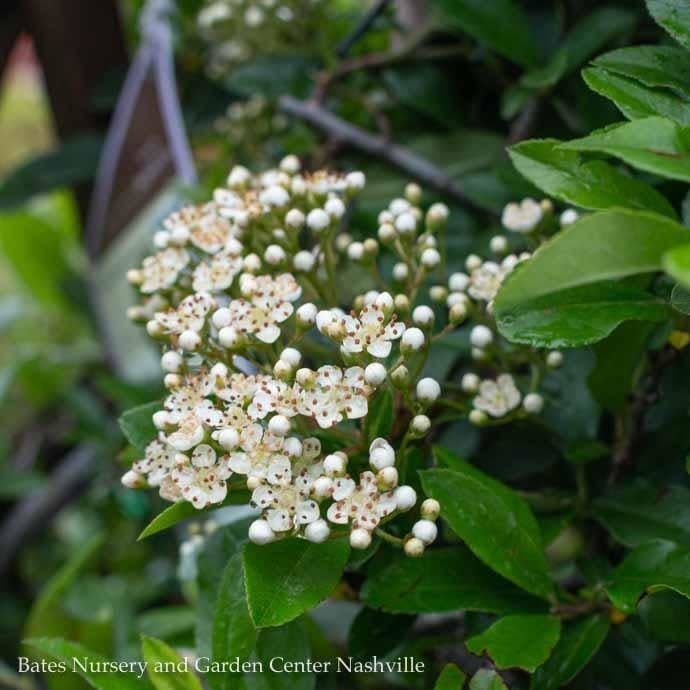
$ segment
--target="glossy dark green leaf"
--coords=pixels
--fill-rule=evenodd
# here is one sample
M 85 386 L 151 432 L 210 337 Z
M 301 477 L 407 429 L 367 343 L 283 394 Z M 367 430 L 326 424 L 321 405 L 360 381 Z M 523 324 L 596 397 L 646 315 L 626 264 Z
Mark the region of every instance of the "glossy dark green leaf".
M 672 291 L 670 299 L 671 306 L 677 311 L 690 316 L 690 291 L 679 284 L 676 284 Z
M 681 126 L 671 120 L 660 117 L 648 117 L 621 124 L 615 124 L 594 132 L 588 136 L 561 144 L 563 150 L 603 153 L 616 157 L 634 167 L 663 177 L 688 182 L 690 178 L 690 142 L 686 133 Z
M 596 366 L 587 379 L 589 387 L 598 403 L 608 410 L 619 411 L 626 405 L 628 396 L 637 379 L 636 375 L 645 359 L 646 347 L 653 325 L 649 323 L 637 321 L 631 321 L 620 325 L 609 337 L 594 346 L 597 361 Z M 661 310 L 663 316 L 667 316 L 666 310 Z
M 549 195 L 566 202 L 588 209 L 601 210 L 616 207 L 650 210 L 675 218 L 675 211 L 666 199 L 649 185 L 621 172 L 610 164 L 602 161 L 583 162 L 577 153 L 559 148 L 562 142 L 555 139 L 525 141 L 510 148 L 509 154 L 519 172 Z
M 454 469 L 432 469 L 420 472 L 425 493 L 439 501 L 442 507 L 442 516 L 452 529 L 484 563 L 503 576 L 529 592 L 538 596 L 547 597 L 552 593 L 553 588 L 538 525 L 527 503 L 507 486 L 486 475 L 468 463 L 455 463 Z M 451 452 L 438 446 L 434 451 L 438 458 Z
M 183 521 L 194 517 L 198 517 L 224 506 L 231 505 L 241 505 L 247 503 L 249 498 L 248 492 L 242 489 L 235 490 L 231 489 L 228 494 L 227 498 L 221 504 L 211 504 L 203 509 L 197 509 L 190 503 L 186 502 L 174 503 L 157 515 L 144 529 L 138 536 L 138 540 L 142 540 L 170 528 Z
M 532 672 L 547 660 L 560 636 L 561 624 L 556 616 L 532 614 L 507 616 L 500 619 L 483 632 L 469 639 L 465 643 L 469 651 L 479 655 L 486 652 L 500 670 L 516 667 Z
M 646 45 L 621 48 L 607 53 L 598 57 L 592 62 L 594 66 L 634 79 L 649 87 L 671 89 L 680 95 L 690 97 L 690 53 L 676 46 L 666 45 Z
M 508 690 L 507 686 L 501 677 L 496 671 L 488 669 L 479 669 L 472 678 L 469 684 L 469 690 Z
M 620 8 L 611 6 L 600 6 L 577 22 L 560 43 L 557 51 L 545 66 L 524 75 L 520 82 L 526 86 L 541 88 L 552 85 L 575 70 L 614 38 L 629 31 L 635 24 L 635 15 Z
M 657 486 L 650 483 L 641 483 L 618 489 L 594 500 L 592 507 L 593 517 L 603 524 L 616 540 L 628 547 L 633 548 L 655 539 L 664 539 L 690 548 L 690 490 L 680 486 L 668 486 L 661 492 Z
M 650 13 L 657 23 L 661 25 L 672 36 L 681 44 L 690 50 L 690 8 L 683 2 L 676 0 L 646 0 L 647 7 Z
M 156 439 L 158 431 L 153 423 L 152 418 L 154 413 L 162 409 L 162 405 L 160 401 L 155 401 L 132 408 L 126 411 L 119 417 L 118 421 L 122 432 L 128 441 L 139 451 L 143 453 L 146 447 L 151 441 Z
M 193 631 L 196 617 L 193 607 L 189 606 L 166 606 L 145 611 L 137 618 L 137 630 L 141 634 L 162 639 L 172 638 Z
M 121 671 L 109 670 L 94 671 L 88 665 L 89 660 L 95 664 L 107 662 L 106 658 L 83 645 L 58 638 L 30 638 L 25 643 L 42 654 L 64 663 L 70 672 L 74 668 L 75 673 L 81 676 L 91 686 L 97 690 L 145 690 L 151 686 L 144 680 L 137 679 L 135 675 Z M 74 664 L 74 658 L 87 662 L 84 669 L 78 664 Z
M 363 601 L 370 607 L 394 613 L 439 613 L 460 610 L 480 611 L 500 614 L 543 611 L 544 605 L 537 599 L 526 594 L 504 578 L 498 576 L 485 566 L 464 546 L 429 550 L 420 560 L 401 557 L 376 572 L 367 579 L 361 593 Z
M 142 640 L 142 655 L 147 665 L 146 669 L 148 676 L 156 690 L 202 690 L 200 680 L 190 668 L 184 669 L 184 662 L 179 653 L 160 640 L 144 636 Z M 168 667 L 177 669 L 175 670 L 167 670 Z
M 684 125 L 690 124 L 690 103 L 669 90 L 653 88 L 642 84 L 638 81 L 598 67 L 593 67 L 583 70 L 583 77 L 588 86 L 597 93 L 611 100 L 626 118 L 633 120 L 655 116 L 662 116 Z
M 682 285 L 690 290 L 690 244 L 680 246 L 671 249 L 663 256 L 663 266 L 667 273 L 675 279 Z
M 525 302 L 513 308 L 496 311 L 497 321 L 500 332 L 509 340 L 538 347 L 560 348 L 581 346 L 597 342 L 608 336 L 622 323 L 627 320 L 648 321 L 662 321 L 670 316 L 666 303 L 648 293 L 612 282 L 605 282 L 563 290 Z
M 557 690 L 573 680 L 587 664 L 598 650 L 608 634 L 609 624 L 608 618 L 603 614 L 588 617 L 567 625 L 563 628 L 560 639 L 548 661 L 537 670 L 532 680 L 531 690 Z
M 434 690 L 461 690 L 464 686 L 467 677 L 454 663 L 447 663 L 444 667 L 438 677 L 434 686 Z
M 478 0 L 435 0 L 435 4 L 441 10 L 445 26 L 462 30 L 499 53 L 521 65 L 526 66 L 534 65 L 537 57 L 534 40 L 527 20 L 519 3 L 512 0 L 499 0 L 489 3 Z
M 672 542 L 659 540 L 643 544 L 630 553 L 611 575 L 605 586 L 607 594 L 616 607 L 626 613 L 633 613 L 640 597 L 645 592 L 652 592 L 664 589 L 669 589 L 690 598 L 690 552 L 686 546 L 679 546 Z
M 0 208 L 9 208 L 21 205 L 35 195 L 45 193 L 53 189 L 68 187 L 91 180 L 95 175 L 103 141 L 101 137 L 92 135 L 81 135 L 66 139 L 59 147 L 54 150 L 31 159 L 14 170 L 5 177 L 0 187 Z
M 348 637 L 348 654 L 354 658 L 363 659 L 369 659 L 374 656 L 384 657 L 402 642 L 408 633 L 416 618 L 415 616 L 402 614 L 392 614 L 363 607 L 352 622 Z
M 264 546 L 248 544 L 243 549 L 245 581 L 250 613 L 256 626 L 260 628 L 281 625 L 294 619 L 319 603 L 329 595 L 339 581 L 350 551 L 346 538 L 333 539 L 321 545 L 297 538 L 278 541 Z
M 688 236 L 688 230 L 671 220 L 652 214 L 619 210 L 597 213 L 585 216 L 538 249 L 530 260 L 520 265 L 507 279 L 500 290 L 495 301 L 495 313 L 501 329 L 505 328 L 505 317 L 519 311 L 521 306 L 568 289 L 632 275 L 660 270 L 663 256 L 667 250 L 683 243 Z
M 292 670 L 288 672 L 280 670 L 283 663 L 296 662 L 306 662 L 312 659 L 311 649 L 305 626 L 302 621 L 297 620 L 277 628 L 268 628 L 260 631 L 257 646 L 257 659 L 262 663 L 264 671 L 260 673 L 247 673 L 244 678 L 244 687 L 248 690 L 313 690 L 316 682 L 316 677 L 314 673 L 301 670 Z M 271 670 L 271 662 L 273 662 L 275 671 Z
M 645 597 L 640 601 L 637 611 L 646 628 L 655 639 L 675 643 L 690 644 L 690 600 L 683 596 L 672 591 L 660 591 Z
M 248 660 L 256 647 L 257 632 L 250 616 L 246 597 L 241 553 L 236 553 L 228 562 L 223 572 L 216 599 L 213 625 L 212 654 L 213 661 L 231 661 L 235 659 Z M 213 674 L 212 681 L 213 690 L 234 690 L 240 686 L 240 675 L 228 672 L 224 674 Z

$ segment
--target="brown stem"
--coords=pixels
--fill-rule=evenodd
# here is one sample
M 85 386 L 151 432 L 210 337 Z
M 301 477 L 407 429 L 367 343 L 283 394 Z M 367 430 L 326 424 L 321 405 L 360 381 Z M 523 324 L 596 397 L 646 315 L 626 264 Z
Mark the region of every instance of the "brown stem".
M 315 103 L 302 101 L 285 94 L 279 100 L 279 108 L 284 113 L 301 119 L 323 131 L 335 138 L 389 163 L 407 173 L 416 179 L 453 198 L 464 203 L 465 205 L 479 210 L 478 206 L 470 200 L 458 182 L 454 180 L 436 165 L 407 148 L 389 141 L 384 137 L 374 135 L 342 119 Z

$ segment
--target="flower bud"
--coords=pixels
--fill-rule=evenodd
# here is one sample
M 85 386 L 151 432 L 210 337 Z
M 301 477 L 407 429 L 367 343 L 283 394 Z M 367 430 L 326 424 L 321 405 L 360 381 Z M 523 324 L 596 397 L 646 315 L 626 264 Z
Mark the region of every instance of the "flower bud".
M 161 366 L 164 371 L 171 373 L 179 373 L 184 364 L 184 359 L 179 353 L 173 350 L 169 350 L 162 355 L 161 360 Z
M 121 483 L 126 487 L 130 489 L 145 488 L 147 484 L 145 477 L 133 470 L 128 470 L 121 478 Z
M 362 528 L 354 528 L 350 535 L 350 544 L 353 549 L 364 550 L 370 546 L 372 539 L 370 532 Z
M 310 252 L 305 250 L 301 250 L 294 255 L 293 264 L 295 270 L 303 272 L 308 272 L 312 270 L 315 264 L 316 260 L 315 256 Z
M 289 433 L 291 425 L 290 424 L 290 420 L 285 416 L 280 414 L 276 414 L 269 420 L 268 427 L 269 431 L 277 436 L 285 436 Z
M 322 476 L 315 480 L 312 486 L 312 493 L 318 498 L 324 498 L 330 496 L 333 491 L 333 481 L 330 477 Z
M 156 411 L 152 416 L 152 420 L 154 425 L 157 429 L 164 429 L 168 426 L 169 422 L 169 417 L 168 412 L 164 410 Z
M 412 487 L 405 485 L 398 487 L 395 491 L 393 496 L 398 510 L 402 511 L 406 511 L 412 508 L 416 503 L 417 498 L 415 490 Z
M 380 491 L 388 491 L 394 489 L 398 483 L 398 470 L 394 467 L 386 467 L 377 472 L 377 484 Z
M 396 369 L 391 372 L 390 377 L 392 382 L 395 387 L 400 389 L 405 388 L 409 385 L 409 370 L 403 365 L 399 365 Z
M 553 369 L 558 368 L 562 365 L 563 361 L 563 356 L 561 352 L 557 351 L 552 351 L 547 354 L 546 363 L 548 367 Z
M 416 388 L 416 392 L 418 400 L 426 404 L 431 404 L 437 400 L 441 393 L 441 388 L 438 382 L 429 376 L 418 381 Z
M 323 519 L 317 519 L 317 520 L 307 525 L 304 531 L 305 539 L 314 543 L 322 543 L 326 541 L 330 534 L 330 528 L 327 522 Z
M 438 266 L 441 260 L 441 256 L 437 249 L 431 248 L 427 248 L 421 253 L 420 261 L 423 266 L 428 269 L 433 269 Z
M 306 221 L 308 227 L 315 233 L 319 233 L 326 229 L 330 224 L 331 220 L 329 215 L 325 210 L 318 208 L 311 210 L 307 216 Z
M 346 209 L 345 205 L 341 199 L 337 197 L 330 197 L 326 202 L 324 206 L 325 211 L 335 220 L 342 218 L 345 213 Z
M 428 416 L 421 414 L 413 417 L 410 423 L 410 430 L 415 437 L 422 437 L 428 432 L 431 427 L 431 422 Z
M 218 334 L 218 340 L 221 345 L 226 348 L 231 349 L 237 348 L 242 341 L 242 339 L 240 335 L 233 326 L 228 326 L 221 328 Z
M 306 220 L 304 215 L 301 210 L 295 208 L 288 211 L 285 217 L 285 223 L 286 227 L 293 229 L 298 229 L 302 228 Z
M 392 223 L 383 223 L 378 229 L 377 235 L 380 241 L 384 244 L 388 244 L 392 242 L 396 239 L 397 235 L 395 228 Z
M 425 344 L 425 335 L 419 328 L 413 327 L 405 330 L 402 336 L 400 348 L 401 352 L 406 353 L 416 352 L 422 349 Z
M 462 390 L 466 393 L 473 394 L 477 392 L 479 388 L 480 382 L 479 376 L 475 374 L 470 372 L 463 375 L 461 382 L 461 386 Z
M 410 183 L 406 185 L 404 192 L 405 198 L 413 205 L 417 206 L 421 203 L 422 197 L 422 189 L 418 184 L 414 183 Z
M 417 558 L 422 556 L 425 550 L 425 546 L 424 542 L 419 539 L 415 537 L 411 537 L 404 542 L 404 550 L 405 554 L 409 557 Z
M 312 327 L 315 323 L 318 310 L 316 306 L 312 303 L 305 303 L 298 308 L 296 312 L 296 318 L 298 326 L 304 329 Z
M 352 242 L 347 249 L 347 254 L 349 259 L 353 261 L 359 261 L 363 258 L 364 254 L 364 245 L 360 242 Z
M 342 454 L 333 453 L 326 456 L 323 462 L 324 472 L 329 476 L 334 477 L 343 475 L 345 473 L 347 461 Z
M 429 293 L 431 300 L 436 303 L 444 303 L 447 298 L 448 294 L 448 290 L 445 286 L 439 285 L 435 285 L 430 288 Z
M 413 214 L 406 211 L 397 216 L 395 220 L 395 229 L 399 234 L 404 236 L 413 234 L 416 230 L 417 226 L 417 220 Z
M 169 373 L 165 375 L 163 381 L 164 385 L 167 389 L 172 390 L 181 386 L 183 382 L 183 378 L 179 374 Z
M 296 371 L 295 379 L 299 385 L 306 389 L 312 389 L 316 383 L 316 372 L 308 368 L 301 368 Z
M 127 281 L 132 285 L 136 286 L 140 285 L 143 281 L 144 277 L 142 271 L 137 269 L 131 269 L 126 272 Z
M 395 452 L 388 442 L 382 438 L 376 438 L 371 444 L 369 450 L 369 462 L 373 469 L 380 470 L 386 467 L 392 467 L 395 463 Z
M 493 341 L 493 333 L 488 327 L 480 324 L 472 328 L 470 335 L 470 343 L 475 347 L 482 349 L 487 348 Z
M 544 399 L 540 394 L 536 393 L 530 393 L 525 396 L 523 403 L 523 407 L 525 411 L 531 414 L 539 414 L 542 410 L 544 406 Z
M 409 299 L 407 295 L 401 294 L 397 294 L 394 299 L 395 310 L 402 316 L 406 315 L 410 309 L 410 304 Z
M 488 421 L 488 417 L 486 413 L 482 411 L 477 409 L 472 409 L 469 415 L 469 420 L 473 425 L 478 426 L 484 426 Z
M 192 352 L 196 351 L 201 343 L 201 338 L 197 332 L 189 329 L 181 333 L 178 340 L 179 346 L 183 349 Z
M 270 543 L 275 540 L 275 534 L 266 520 L 261 519 L 257 519 L 250 524 L 248 532 L 249 541 L 259 545 L 264 545 Z
M 447 221 L 449 214 L 448 207 L 442 203 L 434 203 L 429 208 L 426 215 L 426 223 L 430 230 L 435 231 L 443 227 Z
M 369 258 L 374 258 L 378 254 L 379 248 L 378 242 L 372 238 L 366 238 L 363 243 L 363 247 L 365 256 Z
M 483 263 L 481 258 L 475 254 L 470 254 L 466 259 L 465 264 L 467 271 L 471 272 L 480 267 Z
M 385 366 L 377 362 L 368 365 L 365 370 L 364 374 L 365 380 L 369 385 L 376 386 L 380 385 L 385 381 L 387 373 Z
M 506 254 L 508 250 L 508 243 L 507 238 L 501 235 L 497 235 L 492 237 L 490 241 L 490 248 L 492 252 L 500 256 Z
M 409 270 L 407 264 L 402 262 L 399 262 L 394 265 L 392 273 L 393 278 L 395 281 L 402 282 L 407 279 L 409 274 Z
M 423 328 L 433 326 L 435 316 L 433 311 L 428 305 L 420 305 L 415 308 L 412 313 L 412 319 L 417 325 Z
M 438 531 L 436 524 L 430 520 L 423 519 L 418 521 L 413 525 L 412 534 L 426 545 L 433 543 L 437 537 Z
M 458 325 L 464 322 L 467 317 L 468 312 L 467 308 L 464 303 L 456 303 L 450 308 L 449 313 L 449 320 L 452 325 Z
M 427 498 L 422 502 L 420 509 L 420 514 L 425 520 L 429 520 L 433 521 L 437 519 L 440 513 L 440 505 L 438 501 L 432 498 Z

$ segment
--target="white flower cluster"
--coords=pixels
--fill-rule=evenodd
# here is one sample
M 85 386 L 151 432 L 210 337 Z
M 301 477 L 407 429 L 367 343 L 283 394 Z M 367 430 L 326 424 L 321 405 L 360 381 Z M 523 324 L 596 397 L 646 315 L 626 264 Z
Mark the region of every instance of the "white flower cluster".
M 544 406 L 544 397 L 535 390 L 545 370 L 560 367 L 563 358 L 560 352 L 538 353 L 526 348 L 507 346 L 499 336 L 493 316 L 493 301 L 504 280 L 518 264 L 529 259 L 531 254 L 525 250 L 509 254 L 511 243 L 505 235 L 496 235 L 488 242 L 494 258 L 484 259 L 475 254 L 468 255 L 465 262 L 465 271 L 451 274 L 447 286 L 439 285 L 430 288 L 431 298 L 438 302 L 445 302 L 451 323 L 458 323 L 470 318 L 474 323 L 469 331 L 472 358 L 478 367 L 487 370 L 488 376 L 472 371 L 465 373 L 461 381 L 461 389 L 470 399 L 469 420 L 478 425 L 510 421 L 521 414 L 539 414 Z M 502 215 L 503 225 L 510 231 L 525 235 L 539 231 L 545 239 L 550 231 L 558 229 L 552 220 L 553 204 L 547 199 L 540 202 L 527 198 L 520 202 L 507 204 Z M 579 217 L 575 209 L 567 209 L 560 215 L 559 224 L 562 229 L 575 222 Z M 529 375 L 530 392 L 524 395 L 516 383 L 516 373 L 526 370 Z
M 323 0 L 209 0 L 197 15 L 197 26 L 200 34 L 208 46 L 208 64 L 211 75 L 220 76 L 233 66 L 249 60 L 257 55 L 275 54 L 287 52 L 299 45 L 305 34 L 310 28 L 316 28 L 323 17 L 326 4 Z
M 250 540 L 261 544 L 294 534 L 318 543 L 329 538 L 332 529 L 348 525 L 352 547 L 366 548 L 380 525 L 417 504 L 413 488 L 399 484 L 395 450 L 386 439 L 376 438 L 368 448 L 368 469 L 362 468 L 363 432 L 355 423 L 366 419 L 371 399 L 385 386 L 403 388 L 412 413 L 407 432 L 409 439 L 424 437 L 432 423 L 422 411 L 437 400 L 442 391 L 436 380 L 409 374 L 407 357 L 426 347 L 434 313 L 425 305 L 414 308 L 410 327 L 396 310 L 409 315 L 409 297 L 373 291 L 354 300 L 357 307 L 348 313 L 336 306 L 339 263 L 350 260 L 351 252 L 337 253 L 345 233 L 338 234 L 349 202 L 366 184 L 362 172 L 302 174 L 297 157 L 287 156 L 278 169 L 256 176 L 237 166 L 229 174 L 226 187 L 216 190 L 212 201 L 175 212 L 153 238 L 158 251 L 128 273 L 128 281 L 140 291 L 142 302 L 129 310 L 131 319 L 145 323 L 148 334 L 164 346 L 161 362 L 168 395 L 152 419 L 159 432 L 122 480 L 127 487 L 156 487 L 166 501 L 186 501 L 199 509 L 223 503 L 231 490 L 251 490 L 251 504 L 262 512 L 249 529 Z M 422 259 L 433 243 L 430 228 L 421 243 L 413 228 L 400 246 L 413 271 L 414 290 L 431 267 Z M 402 542 L 409 555 L 418 555 L 437 535 L 428 500 L 422 518 Z M 326 452 L 316 434 L 327 432 L 342 424 L 340 436 L 326 437 L 330 446 L 343 437 L 342 448 Z M 396 200 L 397 219 L 407 214 L 419 223 L 422 215 L 406 200 Z M 427 227 L 444 221 L 448 211 L 438 205 L 427 213 Z

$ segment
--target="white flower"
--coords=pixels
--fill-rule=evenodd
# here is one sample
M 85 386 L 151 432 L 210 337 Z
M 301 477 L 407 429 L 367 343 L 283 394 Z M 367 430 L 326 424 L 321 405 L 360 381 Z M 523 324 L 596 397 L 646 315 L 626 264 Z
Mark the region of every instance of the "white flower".
M 401 350 L 404 352 L 415 352 L 420 350 L 425 344 L 425 337 L 423 332 L 419 328 L 413 327 L 406 330 L 402 337 L 401 344 Z
M 391 341 L 400 338 L 405 330 L 404 324 L 397 322 L 395 315 L 388 322 L 383 311 L 375 305 L 366 305 L 361 311 L 358 318 L 353 316 L 344 316 L 341 321 L 345 329 L 345 335 L 341 347 L 342 351 L 349 354 L 359 353 L 365 350 L 374 357 L 383 358 L 389 356 L 392 346 Z
M 369 462 L 372 468 L 378 471 L 388 467 L 392 467 L 395 463 L 395 452 L 386 439 L 382 438 L 377 438 L 370 444 L 369 451 Z
M 367 414 L 368 408 L 367 399 L 372 389 L 364 381 L 364 370 L 360 367 L 351 367 L 344 372 L 338 367 L 327 365 L 317 369 L 314 389 L 301 390 L 298 405 L 299 414 L 314 418 L 321 428 L 328 428 L 342 421 L 344 416 L 350 419 L 362 418 Z
M 398 508 L 393 492 L 380 493 L 378 489 L 375 475 L 371 472 L 367 471 L 361 474 L 359 485 L 349 478 L 343 478 L 336 481 L 333 496 L 335 501 L 329 508 L 327 512 L 328 520 L 336 524 L 343 524 L 352 523 L 353 529 L 363 529 L 370 532 L 375 529 L 383 518 L 394 512 Z
M 217 459 L 215 451 L 209 445 L 200 445 L 194 449 L 190 463 L 179 463 L 172 471 L 171 476 L 172 480 L 179 489 L 183 498 L 193 504 L 195 508 L 200 509 L 212 504 L 221 503 L 227 496 L 227 486 L 226 481 L 232 474 L 228 464 L 227 456 Z
M 247 409 L 247 414 L 253 419 L 264 419 L 269 413 L 275 413 L 287 417 L 292 417 L 297 414 L 298 406 L 298 391 L 279 379 L 267 378 L 260 382 L 252 398 L 251 403 Z
M 240 431 L 240 449 L 230 452 L 228 463 L 231 470 L 238 474 L 245 475 L 249 479 L 264 479 L 267 475 L 270 466 L 277 462 L 290 462 L 283 450 L 284 439 L 264 430 L 260 424 L 250 424 Z
M 132 470 L 140 475 L 146 475 L 148 484 L 152 486 L 159 486 L 165 477 L 168 476 L 174 464 L 177 453 L 166 444 L 159 440 L 154 440 L 146 446 L 144 458 L 133 463 Z
M 477 268 L 472 271 L 470 279 L 470 283 L 467 291 L 473 299 L 482 300 L 488 302 L 494 299 L 505 277 L 508 273 L 509 269 L 494 262 L 490 261 L 485 261 Z
M 196 246 L 203 251 L 210 254 L 214 254 L 222 250 L 232 235 L 230 225 L 227 219 L 209 213 L 197 218 L 190 229 L 190 241 Z
M 560 216 L 559 220 L 561 227 L 566 227 L 572 224 L 578 220 L 579 216 L 578 212 L 571 208 L 572 209 L 565 209 Z
M 330 217 L 326 211 L 319 208 L 311 210 L 308 214 L 306 220 L 307 225 L 313 232 L 319 233 L 329 226 L 331 221 Z
M 172 309 L 166 312 L 157 312 L 154 316 L 155 322 L 162 328 L 164 332 L 178 335 L 187 330 L 198 332 L 202 330 L 206 322 L 207 317 L 214 305 L 214 299 L 206 293 L 195 293 L 182 300 L 176 309 Z
M 172 287 L 176 281 L 180 272 L 186 267 L 190 259 L 188 252 L 184 249 L 174 248 L 169 248 L 143 260 L 141 274 L 142 279 L 140 287 L 141 292 L 148 294 Z
M 520 405 L 521 395 L 515 384 L 513 377 L 507 373 L 499 376 L 496 380 L 484 380 L 480 383 L 478 396 L 474 398 L 473 403 L 475 408 L 488 414 L 496 418 L 504 416 Z
M 426 305 L 420 305 L 415 308 L 412 313 L 412 319 L 418 326 L 425 327 L 431 326 L 434 322 L 434 313 L 432 308 Z
M 523 402 L 523 406 L 526 412 L 533 414 L 537 414 L 541 412 L 543 408 L 544 404 L 544 399 L 540 394 L 536 393 L 530 393 L 525 396 Z
M 423 519 L 416 522 L 413 526 L 412 533 L 416 538 L 421 540 L 425 545 L 429 545 L 437 538 L 438 530 L 435 523 L 430 520 Z
M 419 380 L 416 387 L 417 398 L 424 403 L 432 403 L 440 396 L 441 392 L 440 384 L 434 379 L 430 377 L 426 377 Z
M 314 522 L 320 518 L 319 505 L 309 497 L 311 486 L 309 482 L 293 482 L 292 470 L 288 458 L 283 458 L 275 461 L 269 466 L 266 481 L 254 490 L 252 496 L 252 503 L 261 509 L 270 528 L 275 532 L 285 532 Z
M 523 233 L 529 233 L 539 224 L 543 216 L 543 211 L 541 205 L 533 199 L 527 198 L 520 203 L 509 203 L 504 209 L 502 215 L 502 223 L 508 230 Z
M 246 184 L 251 178 L 251 173 L 245 166 L 237 165 L 232 168 L 227 179 L 227 183 L 230 188 L 237 188 Z
M 493 341 L 493 333 L 488 327 L 480 324 L 473 327 L 470 333 L 470 343 L 477 348 L 483 349 L 489 346 Z
M 377 386 L 383 383 L 386 379 L 387 371 L 383 365 L 377 362 L 375 362 L 370 364 L 366 367 L 364 375 L 367 383 L 373 386 Z

